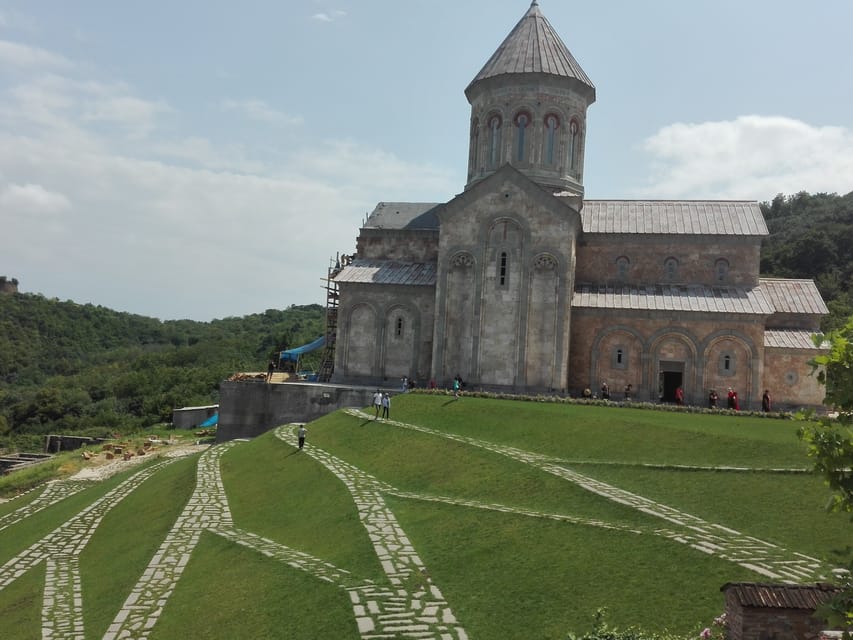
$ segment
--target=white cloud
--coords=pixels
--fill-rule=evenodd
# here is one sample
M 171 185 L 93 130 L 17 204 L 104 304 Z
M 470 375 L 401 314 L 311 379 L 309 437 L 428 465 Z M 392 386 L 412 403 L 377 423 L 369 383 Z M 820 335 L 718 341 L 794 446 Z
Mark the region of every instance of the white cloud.
M 47 68 L 58 69 L 69 69 L 74 65 L 64 57 L 40 48 L 0 39 L 0 65 L 10 68 L 17 69 Z
M 301 116 L 293 116 L 281 111 L 275 109 L 264 101 L 256 99 L 237 100 L 229 99 L 221 101 L 221 108 L 226 111 L 232 111 L 241 113 L 250 119 L 261 122 L 278 126 L 293 126 L 300 125 L 304 122 Z
M 38 184 L 27 183 L 22 185 L 16 184 L 9 184 L 4 187 L 0 187 L 0 211 L 5 211 L 6 223 L 8 224 L 9 218 L 13 213 L 29 215 L 50 214 L 59 213 L 71 208 L 71 201 L 61 193 L 51 191 Z
M 652 156 L 653 177 L 644 194 L 651 197 L 676 198 L 724 198 L 765 200 L 777 193 L 793 193 L 803 190 L 814 192 L 846 192 L 853 187 L 853 132 L 843 127 L 815 126 L 788 117 L 749 115 L 727 121 L 692 124 L 678 123 L 666 126 L 644 141 L 643 149 Z
M 160 101 L 153 102 L 126 95 L 108 95 L 97 97 L 86 105 L 84 119 L 92 121 L 98 121 L 117 125 L 128 131 L 131 137 L 138 138 L 145 137 L 154 129 L 156 117 L 160 114 L 171 110 L 164 102 Z
M 319 12 L 313 15 L 312 14 L 312 19 L 323 22 L 332 22 L 343 17 L 347 15 L 345 11 L 339 10 L 333 10 L 328 12 Z

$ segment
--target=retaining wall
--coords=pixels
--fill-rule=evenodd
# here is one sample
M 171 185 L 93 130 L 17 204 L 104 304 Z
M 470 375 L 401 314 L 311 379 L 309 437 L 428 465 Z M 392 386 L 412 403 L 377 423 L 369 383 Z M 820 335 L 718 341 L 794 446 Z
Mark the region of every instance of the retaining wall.
M 345 407 L 363 407 L 371 404 L 376 387 L 353 386 L 316 383 L 266 383 L 262 381 L 249 380 L 245 381 L 226 381 L 220 384 L 220 410 L 217 431 L 217 443 L 239 438 L 255 437 L 279 425 L 291 422 L 308 422 Z

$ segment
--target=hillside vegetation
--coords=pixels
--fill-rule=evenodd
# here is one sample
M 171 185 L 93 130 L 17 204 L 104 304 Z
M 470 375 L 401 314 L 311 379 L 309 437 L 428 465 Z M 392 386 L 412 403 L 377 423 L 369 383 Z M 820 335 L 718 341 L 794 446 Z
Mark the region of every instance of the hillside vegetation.
M 95 435 L 117 431 L 124 433 L 171 419 L 172 408 L 217 403 L 219 382 L 238 371 L 265 371 L 270 356 L 280 349 L 301 345 L 322 336 L 324 311 L 319 305 L 297 306 L 241 317 L 202 322 L 186 320 L 166 321 L 110 310 L 103 307 L 51 300 L 32 294 L 0 295 L 0 446 L 32 448 L 40 447 L 42 433 L 72 433 Z
M 771 202 L 760 205 L 770 233 L 763 243 L 761 258 L 761 274 L 767 276 L 814 279 L 830 310 L 830 316 L 821 324 L 824 331 L 841 327 L 853 313 L 853 192 L 843 196 L 823 193 L 811 194 L 801 192 L 791 196 L 777 195 Z

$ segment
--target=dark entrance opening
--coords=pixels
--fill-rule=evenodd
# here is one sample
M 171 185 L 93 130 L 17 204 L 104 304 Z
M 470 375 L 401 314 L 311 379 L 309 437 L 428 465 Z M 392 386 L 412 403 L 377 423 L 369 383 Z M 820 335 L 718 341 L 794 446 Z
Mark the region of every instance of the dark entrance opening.
M 683 386 L 683 377 L 684 363 L 680 362 L 673 362 L 661 361 L 659 371 L 659 394 L 661 402 L 675 402 L 675 392 L 677 388 Z

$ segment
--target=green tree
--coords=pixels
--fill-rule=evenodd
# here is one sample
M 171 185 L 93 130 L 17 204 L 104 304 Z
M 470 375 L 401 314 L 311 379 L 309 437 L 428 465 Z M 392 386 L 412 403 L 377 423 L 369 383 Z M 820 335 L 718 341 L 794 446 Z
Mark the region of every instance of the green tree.
M 830 351 L 814 359 L 814 366 L 820 369 L 818 380 L 826 386 L 826 403 L 838 413 L 836 418 L 823 418 L 812 426 L 805 427 L 800 430 L 800 436 L 808 445 L 808 455 L 812 458 L 815 470 L 822 474 L 833 493 L 831 509 L 853 513 L 853 317 L 849 317 L 843 327 L 824 336 L 817 336 L 817 342 L 824 338 L 829 342 Z M 840 577 L 841 592 L 820 611 L 832 624 L 853 629 L 853 547 L 844 551 L 848 555 L 849 571 Z M 847 632 L 845 638 L 853 638 L 853 633 Z

